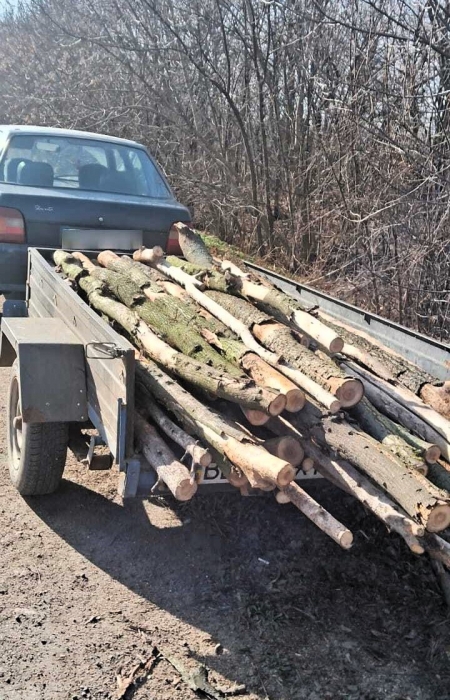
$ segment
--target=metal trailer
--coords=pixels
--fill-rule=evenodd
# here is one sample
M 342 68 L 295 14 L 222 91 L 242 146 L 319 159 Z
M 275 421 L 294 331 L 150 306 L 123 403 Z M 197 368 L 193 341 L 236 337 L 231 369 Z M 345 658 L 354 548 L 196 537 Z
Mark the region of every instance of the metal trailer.
M 53 249 L 29 248 L 28 260 L 26 301 L 5 301 L 0 333 L 0 366 L 12 366 L 7 412 L 8 448 L 11 479 L 22 495 L 38 495 L 52 492 L 57 488 L 63 473 L 68 448 L 91 469 L 111 469 L 114 463 L 119 471 L 118 490 L 122 497 L 149 497 L 156 482 L 155 474 L 140 454 L 135 454 L 133 420 L 135 372 L 135 348 L 84 302 L 53 267 Z M 439 378 L 448 379 L 450 364 L 450 347 L 266 270 L 248 263 L 250 267 L 265 275 L 280 288 L 312 305 L 320 304 L 329 314 L 371 334 Z M 199 492 L 213 488 L 232 488 L 214 464 L 206 472 Z M 297 479 L 318 478 L 317 474 L 299 473 Z

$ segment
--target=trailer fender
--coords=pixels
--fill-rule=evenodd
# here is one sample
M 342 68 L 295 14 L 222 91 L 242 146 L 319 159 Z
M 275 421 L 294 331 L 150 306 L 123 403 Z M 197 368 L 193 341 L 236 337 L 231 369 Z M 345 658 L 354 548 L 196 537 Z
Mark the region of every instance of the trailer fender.
M 20 402 L 22 409 L 22 421 L 32 423 L 69 422 L 85 422 L 88 418 L 85 358 L 84 347 L 70 329 L 62 320 L 53 318 L 3 318 L 1 323 L 0 346 L 0 366 L 11 366 L 17 356 L 19 369 Z

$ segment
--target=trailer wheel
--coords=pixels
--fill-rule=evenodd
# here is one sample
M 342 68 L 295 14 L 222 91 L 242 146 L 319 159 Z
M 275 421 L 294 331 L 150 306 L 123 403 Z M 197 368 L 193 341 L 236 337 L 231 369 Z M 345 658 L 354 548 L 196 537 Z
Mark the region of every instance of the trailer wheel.
M 10 478 L 21 495 L 42 495 L 54 492 L 60 484 L 66 460 L 69 435 L 68 423 L 28 423 L 22 422 L 20 399 L 20 384 L 17 359 L 13 364 L 8 399 L 7 417 L 8 431 L 8 446 Z

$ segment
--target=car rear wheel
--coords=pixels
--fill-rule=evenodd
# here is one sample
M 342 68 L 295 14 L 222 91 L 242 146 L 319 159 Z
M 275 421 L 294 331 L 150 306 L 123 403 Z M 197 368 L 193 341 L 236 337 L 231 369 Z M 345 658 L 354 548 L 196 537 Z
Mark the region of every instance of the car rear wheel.
M 20 381 L 17 361 L 13 364 L 8 399 L 7 415 L 9 464 L 10 476 L 12 482 L 21 495 L 42 495 L 54 492 L 59 486 L 63 473 L 66 461 L 69 432 L 67 423 L 27 423 L 22 421 L 22 410 L 20 402 Z

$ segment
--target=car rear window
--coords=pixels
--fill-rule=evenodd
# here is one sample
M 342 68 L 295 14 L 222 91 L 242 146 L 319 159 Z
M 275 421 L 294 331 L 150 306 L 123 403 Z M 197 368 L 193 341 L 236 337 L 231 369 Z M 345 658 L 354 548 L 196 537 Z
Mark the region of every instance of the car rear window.
M 14 135 L 2 156 L 0 166 L 0 182 L 39 187 L 65 188 L 159 198 L 170 198 L 169 189 L 157 168 L 144 150 L 110 142 L 76 137 L 50 136 Z

